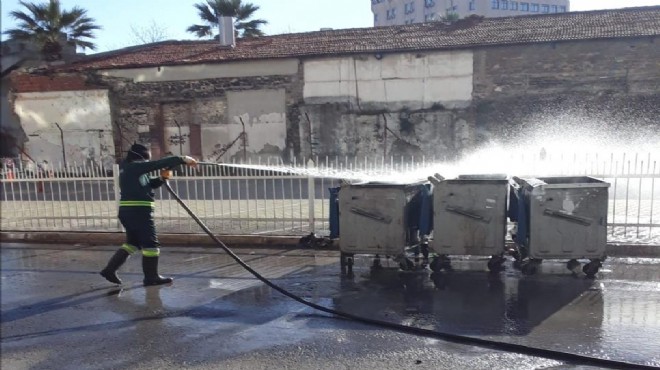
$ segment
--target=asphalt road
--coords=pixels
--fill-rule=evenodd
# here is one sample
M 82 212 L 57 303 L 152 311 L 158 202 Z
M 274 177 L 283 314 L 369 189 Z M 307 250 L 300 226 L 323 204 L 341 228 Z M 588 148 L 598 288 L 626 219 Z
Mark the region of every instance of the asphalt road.
M 97 273 L 116 247 L 110 246 L 1 244 L 1 368 L 6 369 L 218 369 L 468 369 L 597 368 L 579 364 L 449 342 L 430 337 L 417 336 L 331 317 L 293 301 L 254 279 L 221 250 L 184 247 L 163 248 L 160 271 L 176 278 L 172 286 L 142 288 L 139 258 L 131 258 L 120 272 L 125 284 L 120 288 L 107 283 Z M 277 284 L 315 303 L 364 316 L 451 333 L 660 367 L 660 354 L 657 350 L 660 332 L 660 260 L 609 259 L 594 281 L 570 274 L 560 262 L 545 261 L 539 275 L 522 276 L 507 264 L 507 271 L 489 276 L 484 259 L 454 260 L 455 271 L 434 283 L 422 273 L 415 289 L 385 262 L 386 269 L 371 275 L 369 258 L 358 257 L 353 279 L 340 277 L 337 251 L 262 249 L 256 247 L 237 250 L 242 258 Z

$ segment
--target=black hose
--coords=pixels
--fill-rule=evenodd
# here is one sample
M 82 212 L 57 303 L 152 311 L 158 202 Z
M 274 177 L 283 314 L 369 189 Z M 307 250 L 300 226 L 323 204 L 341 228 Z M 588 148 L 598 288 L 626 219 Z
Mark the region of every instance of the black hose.
M 310 302 L 284 289 L 270 281 L 253 269 L 238 256 L 208 229 L 206 225 L 196 216 L 166 181 L 165 183 L 166 188 L 175 199 L 196 222 L 203 230 L 210 237 L 231 257 L 240 265 L 265 284 L 284 295 L 300 303 L 320 311 L 355 321 L 396 330 L 401 332 L 438 338 L 455 343 L 475 345 L 482 347 L 540 357 L 568 362 L 578 362 L 587 365 L 603 366 L 608 368 L 625 369 L 635 368 L 646 369 L 658 369 L 656 367 L 594 357 L 546 349 L 538 348 L 517 344 L 493 341 L 431 330 L 363 317 L 332 309 Z

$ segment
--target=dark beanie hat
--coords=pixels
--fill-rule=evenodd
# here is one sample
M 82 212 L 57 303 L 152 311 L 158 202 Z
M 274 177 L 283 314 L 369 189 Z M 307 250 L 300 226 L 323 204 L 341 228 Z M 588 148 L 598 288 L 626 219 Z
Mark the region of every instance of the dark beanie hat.
M 147 147 L 143 145 L 138 143 L 134 143 L 130 148 L 127 154 L 126 161 L 131 162 L 131 161 L 146 160 L 150 160 L 150 152 Z

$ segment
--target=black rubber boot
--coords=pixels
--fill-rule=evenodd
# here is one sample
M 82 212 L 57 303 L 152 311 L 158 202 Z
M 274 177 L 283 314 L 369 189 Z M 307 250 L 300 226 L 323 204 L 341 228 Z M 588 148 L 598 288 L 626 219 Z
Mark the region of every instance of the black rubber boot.
M 118 249 L 115 253 L 109 260 L 107 265 L 100 273 L 100 275 L 110 282 L 116 284 L 122 284 L 122 282 L 117 275 L 117 271 L 125 262 L 130 255 L 127 251 L 123 249 Z
M 145 276 L 143 282 L 145 286 L 149 286 L 167 284 L 172 283 L 173 279 L 168 277 L 163 277 L 158 274 L 158 263 L 159 257 L 147 257 L 143 256 L 142 261 L 143 271 Z

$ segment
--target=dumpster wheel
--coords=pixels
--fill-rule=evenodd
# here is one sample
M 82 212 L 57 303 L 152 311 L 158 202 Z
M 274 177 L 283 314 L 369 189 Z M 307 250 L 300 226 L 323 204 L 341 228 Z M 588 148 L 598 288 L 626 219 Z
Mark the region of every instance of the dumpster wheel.
M 536 274 L 543 260 L 539 259 L 529 259 L 521 262 L 521 272 L 525 275 L 532 275 Z
M 488 262 L 487 266 L 490 272 L 497 273 L 501 272 L 505 269 L 503 264 L 507 260 L 504 256 L 500 254 L 501 255 L 497 255 L 491 256 L 491 257 Z
M 340 255 L 340 264 L 341 274 L 344 275 L 349 278 L 353 278 L 354 276 L 353 268 L 354 262 L 354 255 L 349 253 L 345 253 L 343 251 Z
M 410 326 L 361 316 L 333 309 L 308 301 L 288 291 L 269 280 L 256 271 L 238 256 L 207 227 L 199 218 L 181 199 L 166 180 L 164 185 L 172 196 L 214 242 L 242 267 L 263 283 L 274 290 L 304 305 L 325 313 L 367 324 L 411 334 L 437 338 L 456 343 L 479 346 L 498 350 L 523 354 L 530 356 L 538 356 L 568 362 L 578 362 L 591 365 L 606 367 L 626 369 L 630 368 L 657 369 L 651 366 L 601 358 L 529 346 L 521 344 L 501 342 L 480 338 L 460 335 L 423 328 Z M 350 260 L 351 274 L 353 256 L 346 257 L 347 267 Z M 601 260 L 595 265 L 600 267 Z
M 599 259 L 592 259 L 589 263 L 585 264 L 582 269 L 588 278 L 594 278 L 597 273 L 602 265 L 602 261 Z

